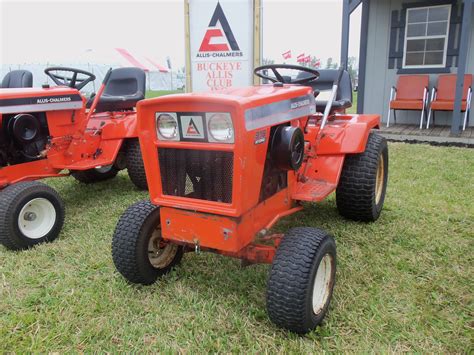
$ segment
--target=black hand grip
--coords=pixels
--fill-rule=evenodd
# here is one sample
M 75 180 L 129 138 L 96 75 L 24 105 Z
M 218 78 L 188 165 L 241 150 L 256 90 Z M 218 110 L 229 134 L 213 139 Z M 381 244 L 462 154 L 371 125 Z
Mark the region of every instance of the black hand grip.
M 109 68 L 108 73 L 107 71 L 105 78 L 104 76 L 103 85 L 106 85 L 109 79 L 112 72 L 112 68 Z
M 344 71 L 343 67 L 340 67 L 338 73 L 336 80 L 334 83 L 335 85 L 339 86 L 340 81 L 344 72 Z

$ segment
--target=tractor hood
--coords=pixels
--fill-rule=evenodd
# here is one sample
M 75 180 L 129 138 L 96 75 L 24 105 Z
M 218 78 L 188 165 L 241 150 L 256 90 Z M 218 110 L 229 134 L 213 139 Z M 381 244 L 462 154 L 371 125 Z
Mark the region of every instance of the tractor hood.
M 310 87 L 291 85 L 276 86 L 272 84 L 267 85 L 255 86 L 239 88 L 233 88 L 217 91 L 170 95 L 160 97 L 159 102 L 167 101 L 168 102 L 210 102 L 235 103 L 246 108 L 258 106 L 274 102 L 280 102 L 287 99 L 293 99 L 302 96 L 310 95 L 314 98 L 312 89 Z M 157 98 L 143 101 L 138 105 L 145 105 L 152 104 Z
M 291 85 L 278 86 L 272 84 L 240 88 L 233 88 L 205 93 L 195 93 L 171 95 L 140 101 L 137 106 L 139 112 L 148 111 L 152 117 L 157 110 L 164 112 L 227 112 L 232 108 L 243 112 L 246 130 L 248 131 L 273 125 L 316 113 L 314 93 L 310 87 Z M 142 114 L 141 117 L 151 117 L 146 114 Z
M 0 89 L 0 114 L 5 114 L 21 112 L 40 112 L 58 110 L 73 110 L 82 108 L 84 100 L 78 90 L 67 87 L 54 87 L 52 88 L 30 88 Z

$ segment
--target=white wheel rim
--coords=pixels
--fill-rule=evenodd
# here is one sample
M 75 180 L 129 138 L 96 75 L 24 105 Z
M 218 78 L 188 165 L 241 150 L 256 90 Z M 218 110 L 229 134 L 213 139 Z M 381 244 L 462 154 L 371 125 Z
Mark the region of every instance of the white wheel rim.
M 330 294 L 331 288 L 332 266 L 333 268 L 332 260 L 332 256 L 329 254 L 325 254 L 320 263 L 317 270 L 314 281 L 312 299 L 312 303 L 313 311 L 316 315 L 320 313 L 326 305 L 328 298 Z
M 113 165 L 107 165 L 105 166 L 101 166 L 95 167 L 95 170 L 100 173 L 106 173 L 110 171 L 112 169 Z
M 21 210 L 18 217 L 18 225 L 21 233 L 29 239 L 40 239 L 47 235 L 53 229 L 56 219 L 56 211 L 52 203 L 48 200 L 44 198 L 35 198 L 26 203 Z
M 161 229 L 156 229 L 153 233 L 149 241 L 148 246 L 148 254 L 149 260 L 151 264 L 154 268 L 161 269 L 166 268 L 173 260 L 178 250 L 178 245 L 171 243 L 163 243 L 161 236 Z

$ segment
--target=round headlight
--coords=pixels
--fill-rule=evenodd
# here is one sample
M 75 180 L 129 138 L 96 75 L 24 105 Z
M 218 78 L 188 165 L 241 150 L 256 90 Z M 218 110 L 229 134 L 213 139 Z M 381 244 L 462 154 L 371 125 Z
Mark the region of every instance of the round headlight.
M 169 114 L 160 114 L 157 119 L 157 127 L 160 134 L 163 138 L 167 139 L 171 139 L 176 138 L 178 128 L 177 119 Z
M 219 113 L 215 113 L 217 114 L 213 114 L 209 117 L 208 124 L 208 129 L 210 134 L 215 141 L 223 142 L 228 141 L 233 141 L 233 137 L 234 133 L 233 126 L 231 118 L 229 114 Z

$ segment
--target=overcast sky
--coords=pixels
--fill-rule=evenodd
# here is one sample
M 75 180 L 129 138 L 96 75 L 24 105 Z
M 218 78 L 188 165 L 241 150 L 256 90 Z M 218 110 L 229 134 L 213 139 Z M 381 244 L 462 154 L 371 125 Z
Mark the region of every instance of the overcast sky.
M 42 0 L 0 0 L 0 59 L 2 64 L 44 63 L 48 62 L 58 64 L 90 55 L 91 49 L 97 53 L 98 60 L 104 50 L 119 47 L 126 48 L 135 53 L 154 58 L 164 64 L 167 56 L 171 58 L 174 68 L 184 66 L 185 51 L 184 40 L 184 6 L 182 0 L 141 0 L 137 1 L 125 0 L 121 1 L 103 0 L 97 1 L 79 0 L 46 1 Z M 282 62 L 281 53 L 291 49 L 294 57 L 302 52 L 324 59 L 332 57 L 339 61 L 341 25 L 342 0 L 263 0 L 263 39 L 264 57 Z M 351 17 L 351 32 L 350 55 L 358 55 L 360 27 L 360 9 Z

